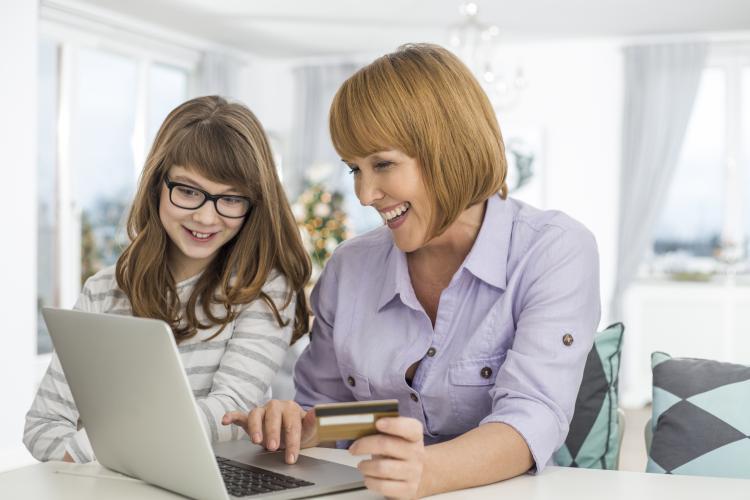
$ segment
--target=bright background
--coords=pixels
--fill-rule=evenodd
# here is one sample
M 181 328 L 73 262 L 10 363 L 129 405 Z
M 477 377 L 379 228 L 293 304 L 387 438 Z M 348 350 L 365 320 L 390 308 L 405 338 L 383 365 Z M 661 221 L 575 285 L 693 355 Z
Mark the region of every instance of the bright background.
M 357 206 L 350 184 L 329 143 L 325 120 L 329 102 L 339 83 L 360 66 L 406 42 L 428 41 L 446 45 L 466 27 L 459 0 L 277 0 L 269 3 L 232 0 L 43 0 L 39 2 L 0 0 L 0 94 L 5 112 L 0 122 L 0 153 L 7 182 L 0 204 L 7 238 L 0 248 L 0 287 L 3 327 L 0 355 L 0 470 L 31 461 L 21 442 L 23 419 L 52 349 L 38 312 L 45 305 L 72 307 L 84 278 L 116 259 L 123 240 L 122 224 L 144 157 L 162 120 L 175 105 L 193 96 L 217 93 L 243 101 L 258 115 L 270 136 L 288 195 L 294 201 L 313 180 L 342 193 L 351 231 L 358 234 L 377 224 L 377 217 Z M 750 228 L 750 44 L 750 4 L 745 0 L 530 0 L 523 2 L 494 2 L 478 1 L 478 20 L 486 26 L 497 26 L 497 34 L 483 46 L 484 62 L 473 66 L 492 97 L 508 148 L 533 159 L 534 177 L 515 195 L 537 206 L 562 210 L 583 222 L 597 237 L 601 260 L 602 326 L 621 319 L 627 326 L 621 385 L 623 406 L 640 407 L 650 400 L 649 353 L 653 350 L 750 364 L 750 269 L 747 263 Z M 671 47 L 669 54 L 656 55 L 663 46 Z M 677 107 L 665 106 L 676 95 Z

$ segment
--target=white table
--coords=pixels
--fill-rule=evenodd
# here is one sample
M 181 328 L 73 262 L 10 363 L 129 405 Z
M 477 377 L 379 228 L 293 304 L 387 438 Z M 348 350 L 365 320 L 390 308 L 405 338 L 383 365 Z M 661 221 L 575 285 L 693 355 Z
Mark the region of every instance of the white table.
M 435 496 L 439 499 L 568 500 L 600 499 L 615 500 L 662 500 L 672 498 L 683 500 L 747 500 L 750 496 L 750 480 L 638 473 L 634 472 L 604 471 L 558 467 L 549 467 L 541 474 L 536 476 L 526 475 L 492 485 Z M 59 462 L 48 462 L 29 466 L 0 474 L 0 500 L 88 500 L 101 499 L 124 500 L 171 500 L 185 498 L 180 496 L 109 471 L 95 463 L 82 465 Z M 359 459 L 350 455 L 344 450 L 315 448 L 303 451 L 303 454 L 348 465 L 356 465 Z M 380 498 L 365 489 L 320 498 L 331 498 L 338 500 Z

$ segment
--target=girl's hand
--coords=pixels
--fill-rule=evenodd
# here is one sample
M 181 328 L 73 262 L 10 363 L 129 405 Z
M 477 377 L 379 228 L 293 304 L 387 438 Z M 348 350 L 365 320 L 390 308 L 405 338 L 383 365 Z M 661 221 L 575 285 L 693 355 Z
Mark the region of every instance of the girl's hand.
M 71 455 L 66 451 L 64 455 L 63 460 L 64 462 L 75 463 L 75 462 Z
M 291 464 L 296 463 L 300 449 L 318 445 L 317 438 L 314 411 L 304 411 L 295 401 L 286 401 L 272 400 L 262 407 L 257 407 L 248 414 L 236 411 L 225 414 L 222 420 L 223 425 L 233 424 L 242 427 L 250 437 L 253 443 L 261 445 L 269 451 L 275 451 L 279 449 L 286 449 L 286 463 Z
M 424 493 L 420 491 L 425 461 L 425 454 L 422 423 L 415 419 L 404 417 L 380 418 L 376 423 L 376 427 L 381 434 L 366 436 L 355 441 L 348 450 L 354 455 L 372 455 L 372 459 L 360 461 L 358 468 L 365 477 L 365 486 L 369 489 L 388 497 L 409 499 L 417 498 Z

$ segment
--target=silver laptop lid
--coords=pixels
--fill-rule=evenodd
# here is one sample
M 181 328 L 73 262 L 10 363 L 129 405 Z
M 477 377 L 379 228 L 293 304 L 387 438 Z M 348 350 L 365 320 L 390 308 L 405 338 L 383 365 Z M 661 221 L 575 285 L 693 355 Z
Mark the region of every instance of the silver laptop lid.
M 156 320 L 44 308 L 43 313 L 56 351 L 98 461 L 109 468 L 191 497 L 212 500 L 225 500 L 229 498 L 220 475 L 208 437 L 204 431 L 172 333 L 166 323 Z

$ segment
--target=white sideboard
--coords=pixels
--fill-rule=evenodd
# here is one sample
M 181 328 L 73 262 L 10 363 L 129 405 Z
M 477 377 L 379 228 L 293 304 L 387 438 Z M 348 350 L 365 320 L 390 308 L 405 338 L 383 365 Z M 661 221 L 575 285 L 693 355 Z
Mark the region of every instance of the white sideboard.
M 745 283 L 739 284 L 730 279 L 719 282 L 640 281 L 633 284 L 624 296 L 623 318 L 626 328 L 620 379 L 621 405 L 630 407 L 639 406 L 651 400 L 651 379 L 650 356 L 653 351 L 663 351 L 675 357 L 697 357 L 744 364 L 750 364 L 750 286 Z

